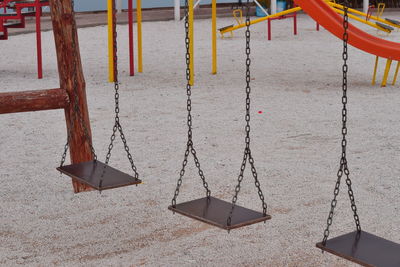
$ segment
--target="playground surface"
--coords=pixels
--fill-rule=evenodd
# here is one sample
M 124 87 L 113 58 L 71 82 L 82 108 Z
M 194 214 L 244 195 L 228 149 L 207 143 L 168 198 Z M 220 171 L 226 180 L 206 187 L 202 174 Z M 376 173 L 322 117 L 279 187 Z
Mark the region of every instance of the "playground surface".
M 167 208 L 171 202 L 182 161 L 186 138 L 186 104 L 183 24 L 172 21 L 143 23 L 144 73 L 128 78 L 128 40 L 127 26 L 119 26 L 119 62 L 121 89 L 121 119 L 143 184 L 109 191 L 73 194 L 70 179 L 56 171 L 66 139 L 64 115 L 62 110 L 4 115 L 0 116 L 0 179 L 2 183 L 0 190 L 0 265 L 63 266 L 356 266 L 349 262 L 319 250 L 314 245 L 322 239 L 339 164 L 341 129 L 341 88 L 342 42 L 325 30 L 315 31 L 315 21 L 302 13 L 298 18 L 299 36 L 292 36 L 292 23 L 284 20 L 273 22 L 274 40 L 266 41 L 266 25 L 262 23 L 252 26 L 251 56 L 252 92 L 252 152 L 272 219 L 265 223 L 227 232 L 171 212 Z M 375 56 L 349 47 L 348 161 L 362 227 L 369 232 L 399 243 L 400 172 L 398 165 L 400 151 L 399 86 L 370 86 Z M 219 75 L 211 76 L 211 20 L 197 20 L 195 24 L 195 84 L 193 94 L 194 142 L 213 196 L 231 201 L 244 150 L 245 42 L 243 29 L 237 31 L 232 39 L 218 39 Z M 113 121 L 113 86 L 107 82 L 107 27 L 79 28 L 79 37 L 94 143 L 99 155 L 105 155 Z M 43 40 L 44 79 L 36 79 L 34 34 L 16 35 L 1 44 L 5 52 L 0 64 L 1 92 L 59 87 L 53 32 L 44 32 Z M 331 233 L 336 236 L 355 229 L 346 189 L 343 183 Z M 190 160 L 178 202 L 204 196 L 204 191 L 193 164 Z M 238 203 L 257 210 L 261 208 L 251 174 L 247 169 Z M 119 152 L 114 152 L 110 164 L 129 173 L 129 165 L 118 139 Z M 219 28 L 233 23 L 233 18 L 218 19 Z M 399 32 L 394 32 L 387 40 L 399 42 Z M 359 28 L 376 35 L 374 29 L 355 23 Z M 400 18 L 400 12 L 387 12 L 387 18 Z M 382 78 L 384 64 L 380 65 L 378 78 Z

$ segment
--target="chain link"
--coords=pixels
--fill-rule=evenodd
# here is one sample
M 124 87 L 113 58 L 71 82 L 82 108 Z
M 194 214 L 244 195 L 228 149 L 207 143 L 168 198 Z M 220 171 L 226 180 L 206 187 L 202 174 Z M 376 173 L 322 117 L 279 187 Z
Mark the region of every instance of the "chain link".
M 111 152 L 113 148 L 113 144 L 116 136 L 116 131 L 118 130 L 126 152 L 129 161 L 131 165 L 131 168 L 134 173 L 134 179 L 138 181 L 139 176 L 125 136 L 120 122 L 119 115 L 120 108 L 119 107 L 119 86 L 118 79 L 117 56 L 117 43 L 116 20 L 116 13 L 115 2 L 113 2 L 113 39 L 114 49 L 113 53 L 114 59 L 114 76 L 115 80 L 114 84 L 115 94 L 115 121 L 112 134 L 110 138 L 110 143 L 108 147 L 108 152 L 106 156 L 106 164 L 108 164 L 111 157 Z M 85 138 L 88 140 L 91 152 L 95 160 L 97 160 L 97 156 L 96 154 L 90 138 L 88 129 L 84 121 L 80 108 L 78 104 L 79 100 L 77 88 L 77 71 L 76 67 L 77 63 L 76 61 L 74 64 L 74 96 L 75 94 L 74 103 L 74 109 L 75 113 L 73 115 L 77 114 L 80 123 L 84 131 Z M 70 135 L 71 137 L 70 131 L 68 134 L 68 139 L 63 152 L 60 166 L 64 164 L 69 145 Z M 72 47 L 75 52 L 76 46 L 76 41 L 75 34 L 72 38 Z M 72 120 L 72 128 L 74 128 L 74 121 L 76 118 L 75 116 Z M 72 1 L 72 9 L 74 9 L 74 1 Z
M 115 106 L 115 117 L 114 124 L 111 137 L 110 138 L 110 142 L 108 147 L 108 151 L 106 155 L 105 164 L 108 165 L 111 157 L 111 153 L 114 146 L 114 142 L 116 137 L 116 132 L 118 131 L 123 144 L 134 175 L 134 179 L 137 180 L 139 179 L 139 175 L 136 167 L 131 153 L 121 124 L 119 115 L 120 111 L 119 101 L 120 97 L 119 93 L 118 70 L 118 66 L 117 43 L 117 34 L 116 23 L 117 25 L 116 13 L 117 11 L 115 5 L 115 1 L 113 1 L 113 20 L 112 18 L 113 24 L 113 43 L 114 51 L 113 49 L 114 69 L 114 88 L 115 92 L 114 96 Z
M 203 183 L 207 198 L 211 197 L 211 192 L 208 187 L 204 173 L 201 168 L 200 162 L 193 144 L 192 121 L 192 117 L 191 113 L 192 107 L 191 99 L 190 68 L 191 57 L 190 50 L 190 42 L 192 41 L 189 37 L 189 27 L 188 0 L 185 0 L 185 42 L 186 52 L 185 56 L 186 66 L 186 79 L 187 83 L 186 87 L 187 101 L 187 110 L 188 114 L 187 117 L 188 135 L 188 139 L 185 152 L 181 170 L 180 174 L 174 194 L 172 201 L 172 207 L 176 208 L 176 200 L 179 194 L 179 191 L 183 181 L 182 180 L 185 173 L 185 169 L 187 164 L 189 154 L 191 153 L 193 155 L 196 168 L 198 169 L 198 173 Z
M 241 187 L 242 182 L 244 173 L 246 166 L 248 160 L 251 167 L 251 171 L 255 181 L 255 185 L 258 191 L 259 197 L 262 203 L 263 211 L 263 215 L 266 216 L 267 214 L 267 206 L 261 187 L 260 183 L 258 179 L 258 175 L 255 167 L 254 160 L 251 154 L 250 143 L 250 104 L 251 100 L 250 97 L 251 89 L 250 84 L 251 78 L 250 69 L 251 61 L 250 56 L 251 52 L 250 45 L 250 5 L 249 0 L 247 0 L 246 9 L 247 9 L 246 18 L 246 30 L 245 34 L 246 38 L 246 50 L 245 48 L 246 56 L 246 113 L 245 118 L 246 124 L 245 129 L 246 133 L 245 142 L 245 147 L 244 154 L 238 178 L 238 183 L 235 188 L 235 192 L 232 201 L 232 205 L 227 221 L 227 226 L 231 225 L 232 219 L 233 214 Z
M 64 149 L 61 159 L 60 163 L 60 167 L 62 167 L 64 164 L 66 160 L 67 153 L 69 148 L 69 136 L 68 134 L 66 144 L 64 145 Z
M 348 167 L 346 152 L 347 146 L 347 142 L 346 138 L 347 134 L 347 94 L 348 82 L 347 78 L 348 68 L 347 62 L 348 58 L 348 25 L 349 27 L 348 18 L 348 1 L 345 1 L 344 8 L 344 15 L 343 26 L 344 30 L 343 39 L 343 50 L 342 57 L 344 62 L 342 70 L 343 74 L 343 80 L 342 89 L 343 93 L 342 98 L 342 102 L 343 106 L 342 111 L 342 138 L 341 145 L 342 149 L 339 169 L 337 173 L 337 180 L 335 185 L 333 201 L 332 199 L 331 204 L 331 209 L 328 216 L 326 229 L 324 231 L 324 235 L 322 243 L 325 245 L 330 233 L 329 229 L 333 221 L 334 211 L 337 204 L 337 197 L 339 193 L 340 189 L 341 180 L 344 173 L 346 177 L 346 182 L 348 189 L 348 193 L 351 204 L 351 208 L 353 212 L 353 215 L 357 231 L 360 232 L 361 228 L 359 217 L 357 211 L 354 194 L 352 188 L 352 183 L 350 177 L 350 173 Z

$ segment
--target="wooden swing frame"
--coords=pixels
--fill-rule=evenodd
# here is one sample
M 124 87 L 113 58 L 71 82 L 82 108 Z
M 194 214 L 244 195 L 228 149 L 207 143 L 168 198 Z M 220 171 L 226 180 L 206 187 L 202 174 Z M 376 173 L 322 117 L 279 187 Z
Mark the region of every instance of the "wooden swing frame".
M 70 138 L 69 142 L 71 163 L 78 163 L 90 161 L 94 159 L 93 158 L 90 147 L 91 140 L 88 141 L 78 115 L 74 109 L 75 100 L 79 106 L 83 121 L 87 128 L 90 140 L 91 138 L 91 132 L 85 86 L 85 81 L 82 68 L 79 46 L 79 42 L 76 43 L 75 48 L 72 44 L 72 40 L 71 36 L 75 35 L 75 40 L 78 40 L 77 29 L 71 0 L 49 0 L 57 57 L 57 61 L 60 84 L 60 88 L 53 89 L 29 91 L 0 93 L 0 114 L 27 112 L 56 109 L 64 109 L 67 130 L 70 134 Z M 72 182 L 75 193 L 92 190 L 92 188 L 73 179 Z M 79 96 L 75 98 L 75 90 Z M 76 81 L 76 90 L 74 87 L 74 81 Z

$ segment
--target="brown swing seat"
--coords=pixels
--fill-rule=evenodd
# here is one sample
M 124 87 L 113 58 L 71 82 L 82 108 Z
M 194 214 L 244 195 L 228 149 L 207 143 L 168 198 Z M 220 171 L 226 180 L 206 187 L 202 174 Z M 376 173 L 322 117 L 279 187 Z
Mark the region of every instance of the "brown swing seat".
M 355 231 L 350 233 L 327 240 L 325 245 L 321 242 L 316 245 L 320 249 L 354 262 L 363 266 L 372 267 L 400 267 L 400 244 L 395 243 L 364 231 L 359 232 Z
M 233 212 L 231 224 L 227 226 L 227 220 L 233 204 L 210 196 L 209 198 L 206 197 L 199 199 L 178 204 L 174 208 L 172 205 L 168 207 L 172 211 L 203 222 L 227 230 L 229 230 L 257 223 L 271 219 L 271 215 L 263 215 L 263 213 L 259 212 L 243 207 L 236 205 Z
M 117 188 L 132 185 L 136 185 L 141 183 L 142 181 L 132 176 L 122 172 L 103 163 L 97 160 L 68 165 L 62 166 L 57 168 L 57 170 L 70 177 L 99 191 Z

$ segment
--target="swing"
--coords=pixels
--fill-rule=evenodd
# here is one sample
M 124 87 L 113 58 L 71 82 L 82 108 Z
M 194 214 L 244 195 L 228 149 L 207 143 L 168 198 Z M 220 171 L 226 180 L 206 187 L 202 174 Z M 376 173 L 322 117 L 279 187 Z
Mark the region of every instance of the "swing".
M 347 132 L 347 75 L 348 67 L 347 63 L 348 57 L 347 47 L 348 43 L 348 9 L 346 3 L 344 10 L 344 20 L 343 25 L 344 29 L 343 42 L 344 45 L 343 56 L 344 63 L 343 68 L 343 83 L 342 87 L 343 91 L 342 102 L 343 106 L 342 113 L 342 152 L 340 162 L 340 166 L 337 175 L 337 179 L 334 191 L 334 197 L 331 203 L 331 209 L 327 220 L 327 224 L 322 242 L 315 245 L 322 250 L 354 262 L 364 266 L 395 267 L 400 267 L 400 245 L 390 241 L 361 230 L 361 227 L 350 177 L 346 155 L 347 142 L 346 138 Z M 341 179 L 345 173 L 347 187 L 356 226 L 356 231 L 334 238 L 328 240 L 330 232 L 329 230 L 333 220 L 334 211 L 337 203 L 337 196 L 339 194 Z
M 107 153 L 105 163 L 99 162 L 89 135 L 88 129 L 83 120 L 80 108 L 77 104 L 78 94 L 76 88 L 76 79 L 74 80 L 75 100 L 74 107 L 82 128 L 83 128 L 85 137 L 90 147 L 94 160 L 86 162 L 78 163 L 64 166 L 64 164 L 69 146 L 69 133 L 67 142 L 65 146 L 60 165 L 57 170 L 66 175 L 74 179 L 99 191 L 121 187 L 140 184 L 142 182 L 138 177 L 138 173 L 128 146 L 120 121 L 119 114 L 120 110 L 119 105 L 119 87 L 118 80 L 117 57 L 117 48 L 116 15 L 115 3 L 113 0 L 113 36 L 114 48 L 113 52 L 114 56 L 114 70 L 115 108 L 115 119 L 112 134 L 110 138 L 110 142 Z M 108 165 L 116 136 L 118 130 L 134 175 L 132 176 L 122 172 L 109 166 Z M 75 48 L 76 45 L 75 34 L 73 35 L 72 43 Z M 76 77 L 76 67 L 75 69 L 74 77 Z
M 189 37 L 188 0 L 185 0 L 185 14 L 186 12 L 185 26 L 186 38 L 185 36 L 186 52 L 186 77 L 187 83 L 186 87 L 187 97 L 187 114 L 188 137 L 182 166 L 172 202 L 172 204 L 169 209 L 175 212 L 229 231 L 232 229 L 268 220 L 272 217 L 267 214 L 267 205 L 265 202 L 263 193 L 261 189 L 250 148 L 250 52 L 250 27 L 249 0 L 247 2 L 247 10 L 246 23 L 247 27 L 246 34 L 246 96 L 246 134 L 244 155 L 238 178 L 238 183 L 235 189 L 235 193 L 231 202 L 227 202 L 211 196 L 211 194 L 194 147 L 192 133 L 192 115 L 190 73 L 190 63 L 191 57 L 189 45 L 192 40 Z M 190 153 L 194 156 L 194 161 L 206 192 L 206 197 L 183 203 L 177 204 L 176 201 L 179 193 L 188 159 Z M 237 198 L 241 188 L 241 184 L 247 161 L 249 161 L 254 179 L 258 194 L 262 203 L 263 212 L 259 212 L 236 205 Z

